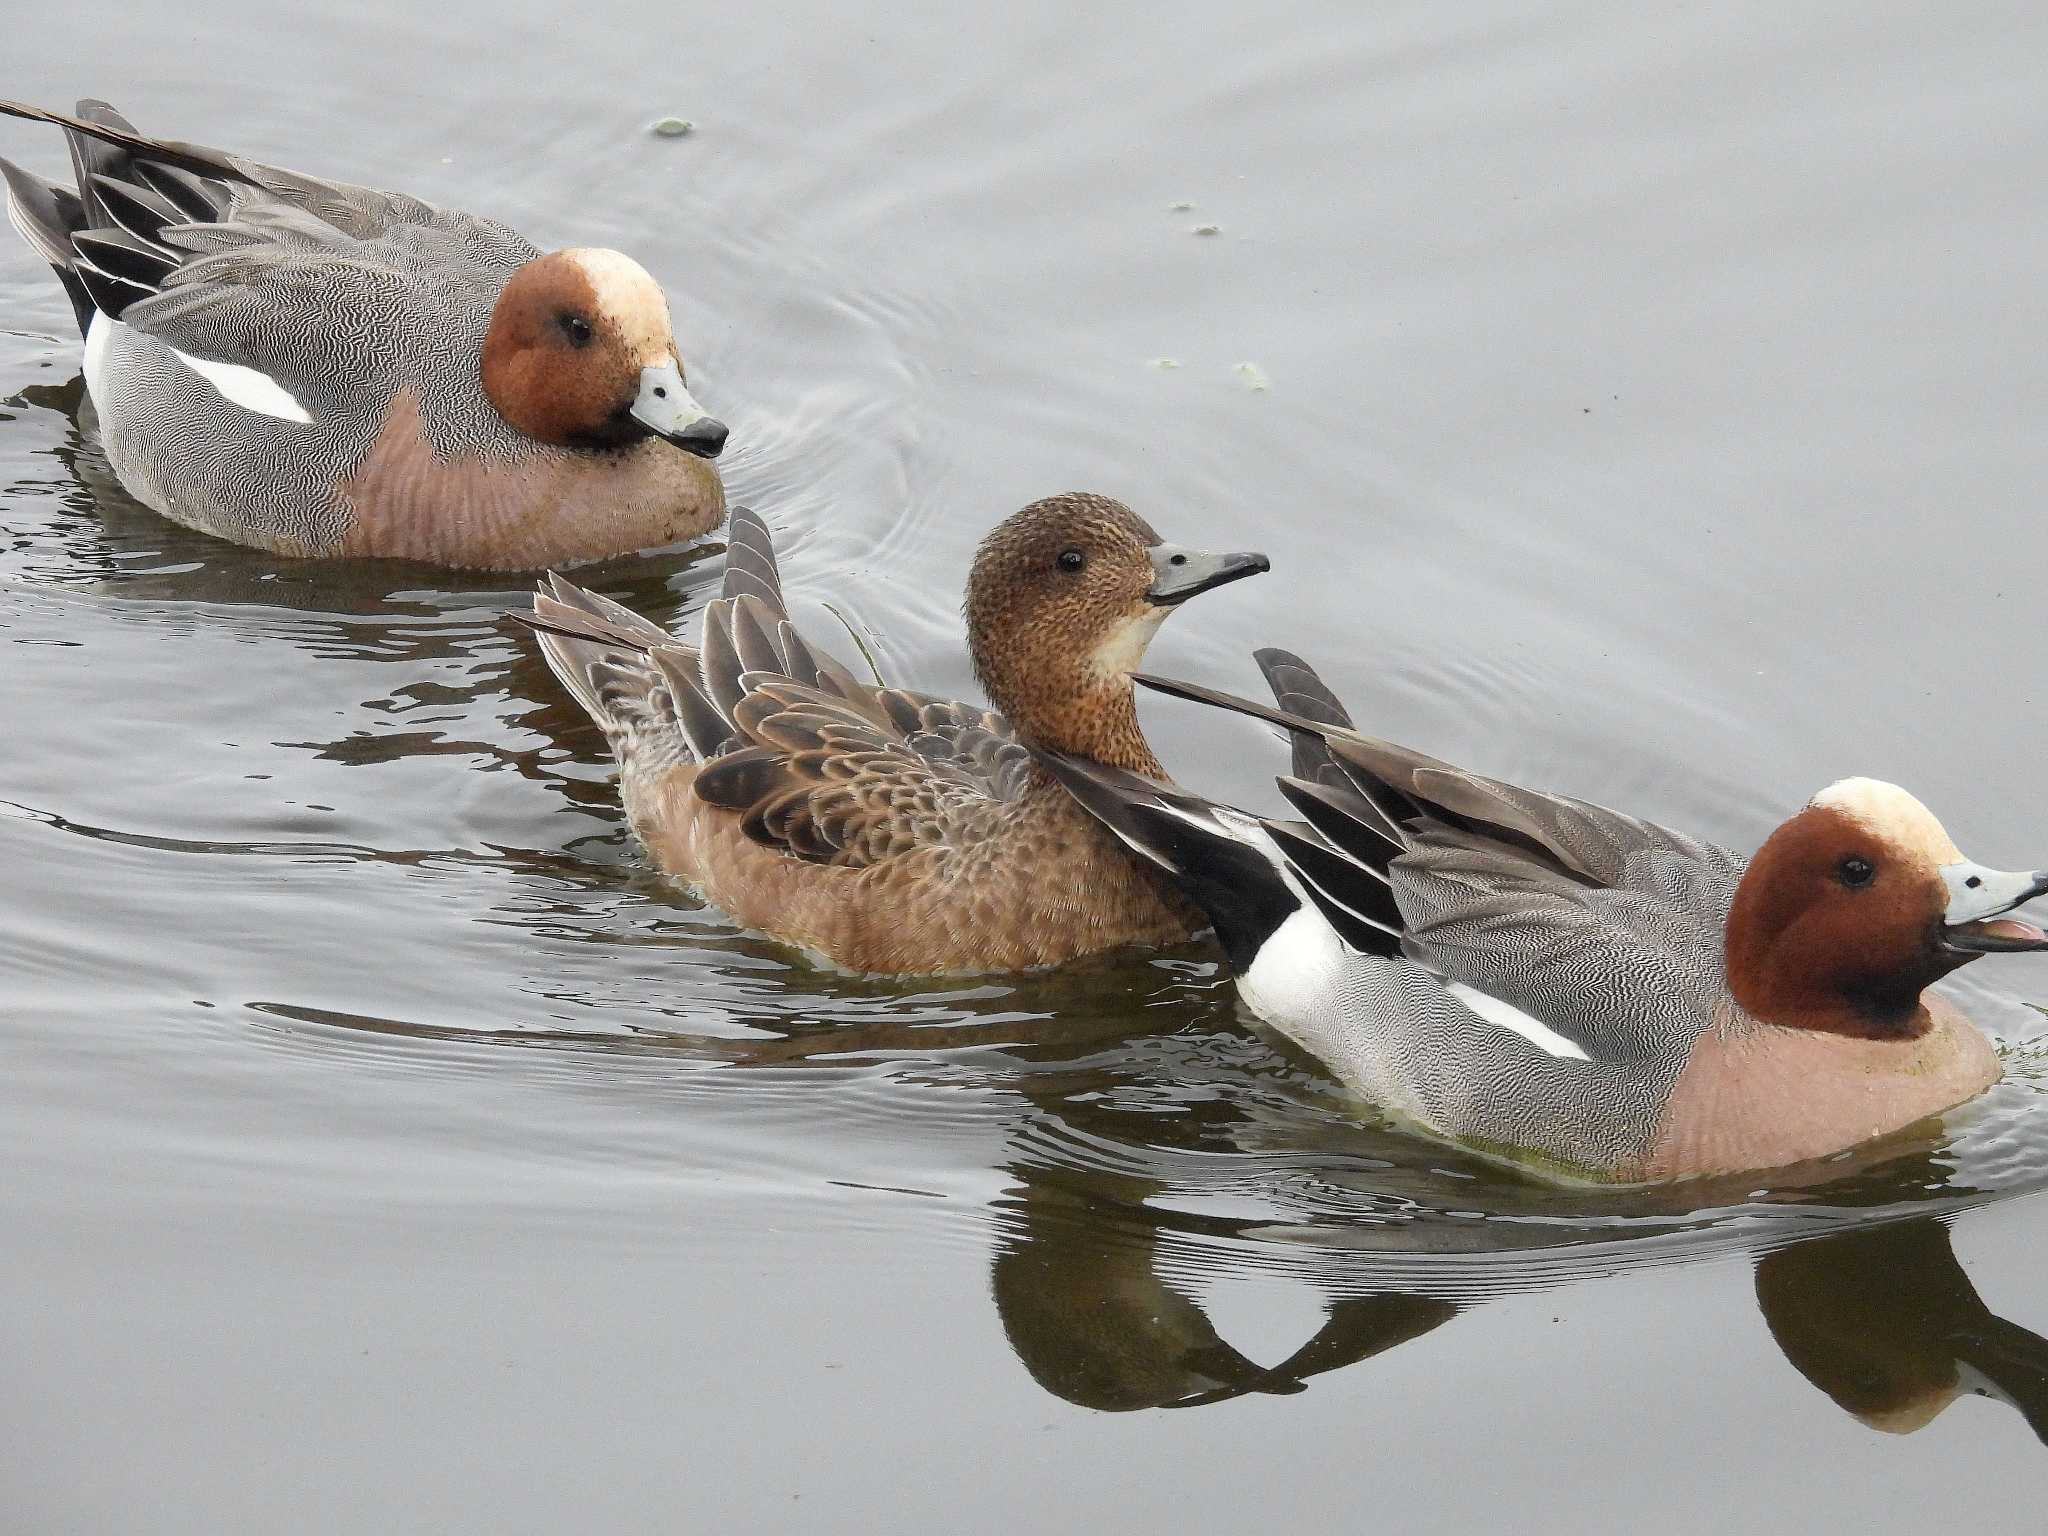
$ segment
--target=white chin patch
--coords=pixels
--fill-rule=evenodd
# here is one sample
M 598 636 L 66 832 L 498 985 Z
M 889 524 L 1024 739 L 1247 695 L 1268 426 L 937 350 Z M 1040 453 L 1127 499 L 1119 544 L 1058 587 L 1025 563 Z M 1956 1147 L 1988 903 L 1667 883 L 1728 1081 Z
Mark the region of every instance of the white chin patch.
M 311 424 L 312 418 L 298 400 L 271 377 L 255 369 L 196 357 L 171 348 L 181 362 L 208 382 L 222 398 L 250 412 L 300 424 Z
M 1097 648 L 1094 655 L 1094 664 L 1100 674 L 1111 677 L 1127 675 L 1136 670 L 1153 636 L 1170 611 L 1167 606 L 1148 606 L 1146 611 L 1121 620 Z

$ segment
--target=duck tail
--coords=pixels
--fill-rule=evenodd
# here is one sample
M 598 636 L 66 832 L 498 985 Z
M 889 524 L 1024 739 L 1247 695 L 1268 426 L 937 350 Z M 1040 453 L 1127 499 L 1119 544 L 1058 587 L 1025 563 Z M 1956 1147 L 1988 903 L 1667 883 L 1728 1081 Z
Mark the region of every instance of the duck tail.
M 699 653 L 613 600 L 552 574 L 539 585 L 532 609 L 509 617 L 536 633 L 542 655 L 558 679 L 605 734 L 622 766 L 660 771 L 681 762 L 706 759 L 722 750 L 733 729 L 701 691 Z
M 75 114 L 67 114 L 12 100 L 0 99 L 0 114 L 64 128 L 72 143 L 74 166 L 82 178 L 114 169 L 113 162 L 102 160 L 99 151 L 82 148 L 88 142 L 119 153 L 119 164 L 123 169 L 135 157 L 153 164 L 172 167 L 191 176 L 261 185 L 253 166 L 219 150 L 180 141 L 160 139 L 141 134 L 107 103 L 91 98 L 78 101 Z
M 1253 653 L 1280 709 L 1308 720 L 1349 729 L 1354 725 L 1345 707 L 1306 661 L 1284 649 L 1268 646 Z M 1292 773 L 1296 778 L 1318 782 L 1341 771 L 1321 737 L 1295 731 L 1292 735 Z
M 1261 947 L 1302 904 L 1283 877 L 1269 841 L 1255 818 L 1142 776 L 1077 757 L 1041 752 L 1039 757 L 1084 808 L 1208 917 L 1231 965 L 1240 971 L 1249 966 Z
M 0 178 L 5 181 L 9 222 L 36 252 L 52 267 L 72 304 L 82 337 L 89 327 L 96 308 L 76 268 L 71 236 L 88 226 L 80 196 L 69 189 L 44 181 L 9 161 L 0 158 Z
M 130 303 L 152 296 L 184 257 L 163 236 L 169 226 L 216 219 L 226 202 L 217 182 L 204 181 L 194 166 L 214 177 L 236 174 L 233 167 L 190 148 L 144 138 L 108 103 L 88 99 L 78 103 L 75 117 L 0 100 L 0 113 L 53 124 L 65 129 L 76 187 L 52 184 L 0 159 L 0 177 L 5 180 L 9 221 L 54 270 L 71 300 L 82 335 L 98 311 L 118 319 Z
M 2018 1410 L 2036 1437 L 2048 1444 L 2048 1340 L 2017 1324 L 1987 1313 L 1980 1321 L 1963 1329 L 1954 1341 L 1957 1360 L 1978 1372 L 1993 1390 Z

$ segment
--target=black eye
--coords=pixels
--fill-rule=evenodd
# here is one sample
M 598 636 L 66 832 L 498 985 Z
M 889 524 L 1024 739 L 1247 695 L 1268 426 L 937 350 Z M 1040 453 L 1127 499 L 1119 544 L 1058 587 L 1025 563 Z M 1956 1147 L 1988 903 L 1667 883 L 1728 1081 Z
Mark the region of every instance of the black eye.
M 1850 855 L 1842 859 L 1837 866 L 1837 874 L 1842 883 L 1851 887 L 1860 887 L 1868 884 L 1875 876 L 1875 866 L 1867 859 L 1857 855 Z
M 1081 570 L 1085 563 L 1085 556 L 1082 550 L 1070 547 L 1062 551 L 1057 558 L 1057 564 L 1064 571 L 1072 572 Z
M 578 348 L 586 347 L 592 340 L 592 329 L 588 322 L 578 315 L 567 312 L 558 315 L 558 324 L 572 345 Z

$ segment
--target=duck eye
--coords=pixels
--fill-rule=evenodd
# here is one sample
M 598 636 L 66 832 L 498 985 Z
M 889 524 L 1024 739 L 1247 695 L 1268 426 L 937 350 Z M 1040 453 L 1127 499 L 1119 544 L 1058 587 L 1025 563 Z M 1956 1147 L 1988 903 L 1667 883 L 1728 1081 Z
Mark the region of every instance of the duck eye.
M 592 329 L 588 322 L 580 316 L 573 313 L 565 312 L 558 316 L 558 324 L 573 346 L 580 348 L 587 346 L 592 340 Z
M 1845 886 L 1860 887 L 1869 884 L 1876 872 L 1872 861 L 1857 855 L 1851 855 L 1842 859 L 1837 867 L 1837 875 Z
M 1079 571 L 1085 565 L 1085 554 L 1078 548 L 1069 547 L 1061 552 L 1057 558 L 1057 565 L 1063 570 L 1069 572 Z

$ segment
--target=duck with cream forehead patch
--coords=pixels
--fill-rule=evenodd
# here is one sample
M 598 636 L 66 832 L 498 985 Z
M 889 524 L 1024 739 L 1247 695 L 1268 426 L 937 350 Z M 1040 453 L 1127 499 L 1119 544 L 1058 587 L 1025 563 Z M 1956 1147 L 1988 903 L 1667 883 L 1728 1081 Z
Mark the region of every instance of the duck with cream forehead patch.
M 1350 1090 L 1433 1133 L 1557 1179 L 1640 1182 L 1758 1169 L 1824 1156 L 1928 1119 L 1977 1096 L 2001 1075 L 1992 1041 L 1931 986 L 1984 954 L 2048 950 L 2048 932 L 2012 912 L 2048 889 L 2048 871 L 2003 872 L 1966 860 L 1926 806 L 1894 784 L 1848 778 L 1818 793 L 1750 858 L 1610 809 L 1497 781 L 1353 731 L 1346 710 L 1306 663 L 1280 650 L 1258 652 L 1279 708 L 1141 674 L 1138 682 L 1279 724 L 1293 733 L 1293 772 L 1278 782 L 1300 820 L 1259 818 L 1132 774 L 1071 758 L 1054 764 L 1078 799 L 1213 920 L 1250 1010 L 1323 1060 Z
M 609 556 L 699 536 L 723 518 L 725 497 L 715 461 L 728 434 L 690 395 L 663 291 L 638 263 L 616 251 L 579 246 L 546 254 L 504 225 L 389 193 L 312 178 L 216 150 L 140 136 L 105 103 L 83 102 L 76 117 L 0 101 L 0 111 L 65 127 L 77 176 L 76 190 L 49 184 L 2 160 L 11 221 L 59 275 L 84 333 L 84 375 L 112 468 L 136 499 L 191 528 L 293 556 L 393 556 L 463 567 L 523 569 Z

